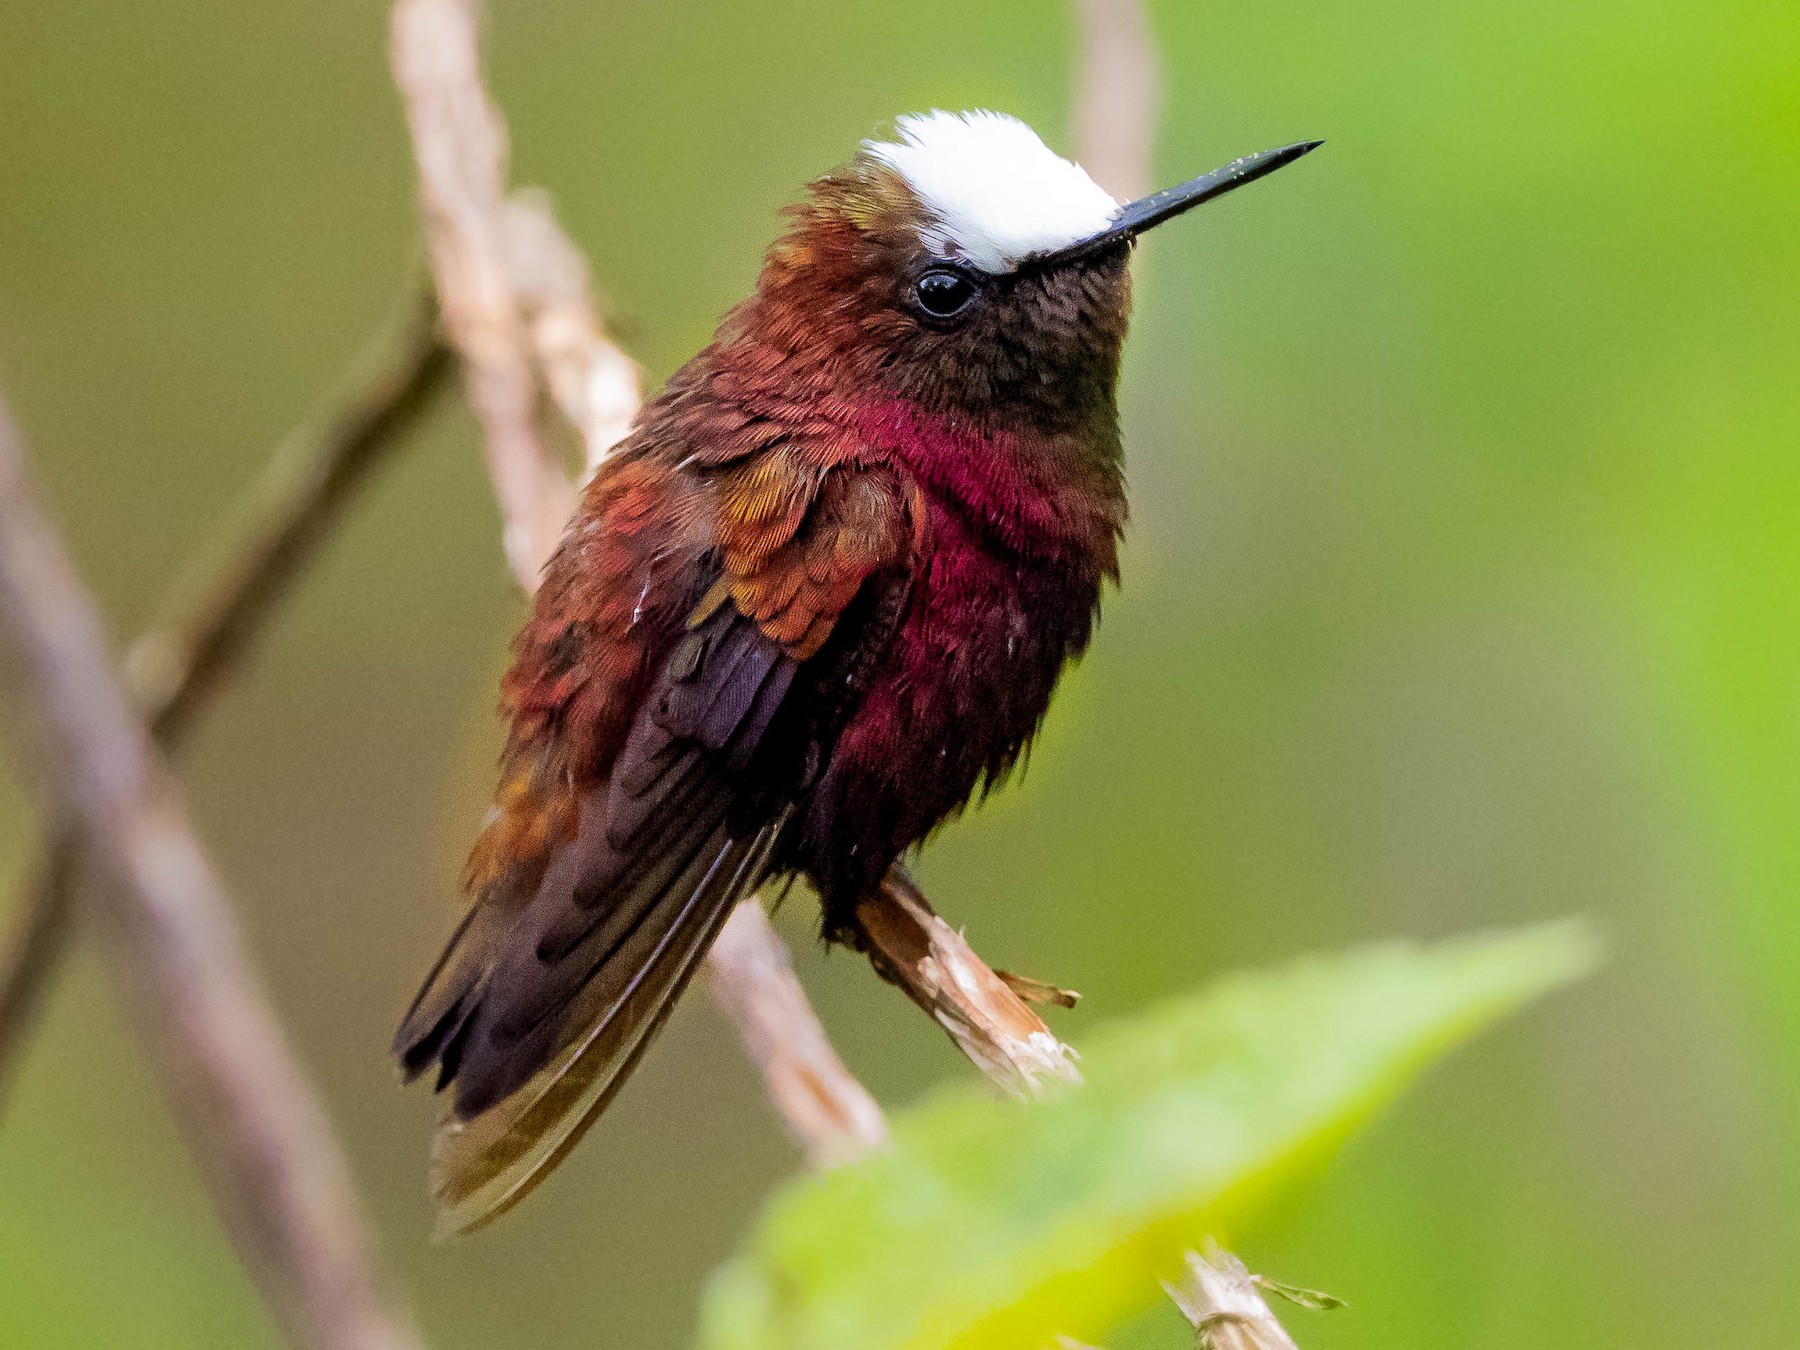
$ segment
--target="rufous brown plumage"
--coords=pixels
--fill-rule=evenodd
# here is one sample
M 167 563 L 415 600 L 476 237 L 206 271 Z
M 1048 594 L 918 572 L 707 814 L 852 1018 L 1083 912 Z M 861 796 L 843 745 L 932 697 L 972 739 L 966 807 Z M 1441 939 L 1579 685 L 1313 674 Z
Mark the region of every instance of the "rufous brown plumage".
M 1015 765 L 1041 721 L 1062 668 L 1087 646 L 1127 513 L 1114 391 L 1129 309 L 1128 213 L 1009 118 L 937 115 L 904 121 L 900 143 L 867 146 L 847 168 L 816 182 L 768 257 L 755 292 L 643 410 L 630 436 L 595 474 L 547 571 L 501 691 L 510 730 L 494 805 L 465 871 L 470 910 L 403 1022 L 395 1046 L 409 1077 L 432 1069 L 453 1098 L 437 1176 L 447 1227 L 473 1227 L 517 1200 L 563 1155 L 616 1092 L 682 991 L 733 906 L 771 878 L 804 876 L 823 900 L 825 935 L 842 935 L 858 903 L 920 840 Z

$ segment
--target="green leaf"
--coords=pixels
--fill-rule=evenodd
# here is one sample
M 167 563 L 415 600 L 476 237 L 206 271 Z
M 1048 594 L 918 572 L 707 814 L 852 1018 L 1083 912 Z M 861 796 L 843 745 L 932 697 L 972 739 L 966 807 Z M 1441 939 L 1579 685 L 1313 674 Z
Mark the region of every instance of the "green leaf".
M 1306 960 L 1273 972 L 1242 975 L 1093 1034 L 1082 1051 L 1087 1083 L 1039 1103 L 997 1102 L 978 1084 L 942 1091 L 895 1120 L 893 1148 L 858 1165 L 794 1182 L 773 1198 L 746 1251 L 714 1275 L 703 1309 L 700 1343 L 706 1350 L 965 1350 L 1050 1345 L 1059 1334 L 1095 1339 L 1158 1297 L 1156 1277 L 1179 1267 L 1179 1253 L 1228 1223 L 1270 1185 L 1317 1157 L 1399 1092 L 1424 1065 L 1500 1017 L 1593 968 L 1598 944 L 1585 924 L 1562 923 L 1428 947 L 1396 944 Z

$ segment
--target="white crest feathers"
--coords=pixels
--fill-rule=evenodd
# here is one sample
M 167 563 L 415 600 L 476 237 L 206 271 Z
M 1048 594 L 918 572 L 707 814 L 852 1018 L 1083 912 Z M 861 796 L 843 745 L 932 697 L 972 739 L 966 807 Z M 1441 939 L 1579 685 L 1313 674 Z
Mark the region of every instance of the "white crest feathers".
M 900 173 L 928 212 L 927 241 L 945 255 L 992 274 L 1009 271 L 1030 254 L 1056 249 L 1106 228 L 1120 207 L 1080 166 L 1052 152 L 1028 125 L 1010 116 L 990 111 L 934 112 L 897 118 L 898 142 L 864 141 L 864 153 Z

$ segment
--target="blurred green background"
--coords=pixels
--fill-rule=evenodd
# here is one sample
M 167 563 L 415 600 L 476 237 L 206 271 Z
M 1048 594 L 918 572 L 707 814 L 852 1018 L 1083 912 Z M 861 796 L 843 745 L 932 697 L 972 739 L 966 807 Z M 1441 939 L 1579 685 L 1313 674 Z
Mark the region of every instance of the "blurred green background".
M 1294 1325 L 1306 1347 L 1639 1347 L 1714 1327 L 1736 1347 L 1792 1347 L 1800 1329 L 1800 469 L 1800 8 L 1773 0 L 1154 3 L 1167 87 L 1157 177 L 1172 181 L 1262 146 L 1323 134 L 1327 151 L 1145 244 L 1123 397 L 1136 520 L 1096 650 L 1066 684 L 1024 779 L 925 852 L 926 888 L 991 959 L 1086 991 L 1066 1034 L 1232 967 L 1390 933 L 1431 935 L 1579 910 L 1599 916 L 1614 946 L 1606 976 L 1472 1048 L 1236 1241 L 1254 1267 L 1342 1295 L 1352 1311 Z M 476 1239 L 430 1248 L 422 1175 L 434 1103 L 396 1088 L 385 1041 L 453 916 L 453 880 L 499 748 L 492 689 L 517 617 L 469 417 L 450 403 L 367 496 L 183 761 L 195 808 L 301 1053 L 344 1131 L 394 1264 L 436 1347 L 681 1347 L 701 1284 L 794 1158 L 722 1019 L 696 996 L 606 1121 L 532 1203 Z M 377 4 L 47 3 L 0 3 L 0 381 L 37 448 L 37 474 L 119 636 L 131 634 L 268 454 L 393 309 L 414 254 L 412 177 Z M 1065 149 L 1072 22 L 1060 4 L 617 3 L 491 4 L 492 83 L 512 122 L 517 179 L 549 186 L 653 381 L 668 375 L 750 284 L 782 203 L 895 111 L 985 105 L 1017 112 Z M 268 1346 L 273 1330 L 234 1262 L 92 955 L 56 993 L 0 1132 L 0 1346 Z M 889 1104 L 967 1070 L 937 1033 L 854 957 L 819 953 L 805 902 L 781 916 L 824 1018 L 853 1066 Z M 30 865 L 35 826 L 19 783 L 0 779 L 0 908 Z M 1172 1311 L 1115 1340 L 1115 1350 L 1183 1344 Z

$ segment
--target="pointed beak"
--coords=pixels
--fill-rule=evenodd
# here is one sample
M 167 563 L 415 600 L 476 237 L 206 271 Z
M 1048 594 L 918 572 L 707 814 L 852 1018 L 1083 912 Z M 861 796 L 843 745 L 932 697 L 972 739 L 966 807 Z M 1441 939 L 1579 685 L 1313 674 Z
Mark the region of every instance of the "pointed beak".
M 1086 256 L 1132 240 L 1151 228 L 1292 163 L 1323 144 L 1323 140 L 1312 140 L 1246 156 L 1207 174 L 1124 205 L 1106 229 L 1050 253 L 1036 255 L 1035 262 L 1053 264 Z

